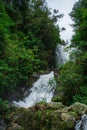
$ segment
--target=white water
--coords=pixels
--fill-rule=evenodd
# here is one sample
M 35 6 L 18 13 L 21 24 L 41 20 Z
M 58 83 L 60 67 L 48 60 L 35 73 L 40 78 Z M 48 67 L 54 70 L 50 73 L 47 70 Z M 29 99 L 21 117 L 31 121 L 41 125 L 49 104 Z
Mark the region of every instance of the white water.
M 33 106 L 37 103 L 44 100 L 47 102 L 51 102 L 51 100 L 54 94 L 54 92 L 56 85 L 56 81 L 54 79 L 54 73 L 53 71 L 48 74 L 41 75 L 39 79 L 35 82 L 30 90 L 30 94 L 28 95 L 29 96 L 23 99 L 25 100 L 21 101 L 21 100 L 17 102 L 18 101 L 13 101 L 13 102 L 16 106 L 21 107 L 27 108 Z M 58 64 L 62 64 L 66 62 L 65 61 L 67 60 L 67 55 L 68 55 L 66 51 L 65 53 L 63 46 L 59 45 L 58 45 L 56 49 L 56 59 Z
M 58 45 L 56 48 L 55 52 L 56 54 L 56 60 L 57 64 L 64 64 L 68 59 L 69 61 L 69 53 L 65 51 L 65 49 L 66 45 L 65 47 L 61 45 Z
M 37 103 L 44 100 L 47 102 L 51 102 L 51 100 L 54 94 L 54 92 L 56 85 L 56 81 L 54 79 L 54 73 L 53 71 L 48 74 L 42 75 L 41 75 L 39 79 L 35 82 L 30 90 L 30 94 L 28 95 L 29 96 L 23 99 L 25 100 L 21 101 L 21 100 L 17 102 L 18 101 L 13 101 L 13 102 L 16 106 L 21 107 L 27 108 L 33 106 Z M 55 52 L 56 52 L 56 60 L 58 64 L 62 64 L 66 62 L 68 58 L 68 53 L 64 51 L 64 50 L 63 46 L 59 45 L 58 45 Z
M 79 122 L 76 124 L 75 129 L 76 130 L 87 130 L 87 115 L 85 114 L 84 114 Z
M 51 102 L 52 96 L 53 98 L 54 90 L 54 89 L 56 85 L 56 83 L 54 79 L 54 72 L 53 71 L 48 74 L 42 75 L 41 75 L 39 79 L 34 83 L 30 91 L 31 91 L 31 92 L 28 97 L 27 97 L 22 101 L 20 100 L 19 102 L 13 101 L 13 102 L 16 106 L 21 107 L 27 108 L 33 106 L 37 103 L 44 100 L 47 102 Z

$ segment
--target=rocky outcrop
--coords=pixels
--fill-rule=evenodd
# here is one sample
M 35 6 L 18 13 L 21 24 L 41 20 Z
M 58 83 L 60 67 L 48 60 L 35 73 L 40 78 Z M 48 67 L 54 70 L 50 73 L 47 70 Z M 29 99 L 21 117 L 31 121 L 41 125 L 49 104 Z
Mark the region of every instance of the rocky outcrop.
M 52 103 L 37 104 L 33 107 L 27 109 L 21 108 L 12 107 L 11 112 L 9 116 L 5 117 L 8 122 L 8 128 L 5 130 L 74 130 L 75 124 L 76 124 L 76 120 L 80 119 L 83 114 L 87 113 L 87 105 L 86 105 L 79 103 L 78 102 L 68 107 L 63 105 L 61 102 L 50 102 Z
M 69 107 L 68 106 L 68 111 L 72 111 L 72 110 L 77 112 L 79 115 L 83 115 L 83 114 L 87 113 L 87 105 L 77 102 L 76 103 L 72 105 Z

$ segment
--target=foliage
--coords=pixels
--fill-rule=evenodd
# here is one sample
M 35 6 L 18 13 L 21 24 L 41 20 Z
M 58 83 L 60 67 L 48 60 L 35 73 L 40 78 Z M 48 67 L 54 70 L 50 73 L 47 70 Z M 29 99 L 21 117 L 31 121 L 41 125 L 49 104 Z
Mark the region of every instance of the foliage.
M 60 85 L 63 89 L 63 94 L 62 99 L 65 104 L 70 105 L 72 103 L 78 101 L 87 104 L 87 1 L 85 0 L 78 0 L 80 1 L 76 2 L 73 8 L 71 13 L 70 14 L 71 17 L 74 22 L 74 24 L 72 26 L 75 32 L 72 38 L 70 47 L 72 48 L 73 46 L 73 50 L 72 52 L 70 61 L 69 61 L 64 65 L 60 68 Z
M 74 102 L 79 101 L 79 102 L 87 104 L 87 85 L 83 85 L 85 86 L 80 86 L 80 89 L 78 94 L 74 96 L 73 95 Z
M 4 115 L 4 112 L 8 111 L 9 107 L 8 105 L 8 101 L 3 101 L 0 97 L 0 114 L 2 114 L 3 113 Z
M 15 0 L 11 1 L 7 0 L 0 0 L 0 97 L 4 98 L 2 96 L 9 92 L 16 87 L 24 85 L 25 86 L 29 86 L 29 85 L 31 81 L 31 75 L 35 72 L 43 71 L 49 68 L 53 67 L 54 51 L 57 44 L 61 42 L 59 32 L 59 27 L 56 23 L 58 19 L 62 17 L 62 15 L 58 14 L 59 12 L 55 10 L 53 16 L 52 14 L 45 1 L 46 0 L 20 0 L 22 1 Z
M 62 87 L 63 91 L 63 98 L 62 96 L 63 100 L 62 98 L 64 104 L 70 105 L 68 104 L 73 102 L 73 96 L 79 93 L 79 88 L 82 83 L 82 78 L 80 66 L 79 64 L 77 67 L 76 63 L 75 63 L 71 61 L 69 62 L 68 62 L 64 65 L 62 67 L 60 71 L 60 78 L 59 79 L 60 83 L 60 87 Z
M 73 27 L 74 27 L 75 35 L 73 35 L 72 42 L 72 44 L 71 45 L 78 48 L 79 49 L 83 51 L 86 51 L 87 49 L 87 30 L 86 32 L 87 28 L 87 1 L 85 0 L 78 0 L 80 1 L 76 2 L 73 8 L 71 13 L 70 14 L 71 17 L 74 22 Z

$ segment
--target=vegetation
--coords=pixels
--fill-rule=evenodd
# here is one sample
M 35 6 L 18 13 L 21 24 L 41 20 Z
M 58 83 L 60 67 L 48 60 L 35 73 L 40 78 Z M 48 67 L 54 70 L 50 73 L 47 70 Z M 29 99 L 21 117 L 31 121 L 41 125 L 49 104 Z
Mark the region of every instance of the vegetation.
M 58 19 L 62 17 L 61 13 L 60 15 L 58 11 L 59 10 L 54 10 L 52 14 L 51 11 L 48 7 L 45 1 L 46 0 L 12 0 L 14 1 L 8 0 L 0 0 L 0 106 L 5 107 L 7 104 L 1 100 L 5 97 L 7 93 L 12 91 L 14 89 L 23 85 L 28 87 L 31 81 L 31 75 L 36 72 L 39 73 L 45 71 L 43 70 L 52 69 L 54 66 L 54 58 L 55 48 L 57 44 L 57 43 L 61 43 L 59 26 L 57 24 Z M 77 101 L 87 104 L 87 0 L 78 0 L 80 1 L 76 2 L 74 6 L 70 15 L 74 23 L 72 26 L 75 33 L 74 34 L 72 38 L 70 48 L 74 48 L 71 54 L 71 59 L 67 63 L 60 67 L 59 68 L 59 84 L 61 89 L 62 87 L 62 101 L 64 104 L 69 105 Z M 57 100 L 61 99 L 61 98 L 57 97 L 56 100 Z
M 45 1 L 45 0 L 17 0 L 9 1 L 11 0 L 0 0 L 0 96 L 2 99 L 4 94 L 5 95 L 9 92 L 15 88 L 19 86 L 19 87 L 23 85 L 25 86 L 29 86 L 31 79 L 31 75 L 35 72 L 39 72 L 42 70 L 46 70 L 47 68 L 51 68 L 55 65 L 53 65 L 54 57 L 54 51 L 57 44 L 61 42 L 60 36 L 59 33 L 59 27 L 56 23 L 58 19 L 62 17 L 57 10 L 54 10 L 53 16 L 52 14 Z
M 70 61 L 66 63 L 66 64 L 61 67 L 60 72 L 60 86 L 61 86 L 63 90 L 63 94 L 62 99 L 63 103 L 69 105 L 72 103 L 78 101 L 87 104 L 87 1 L 85 0 L 78 0 L 80 1 L 76 2 L 73 8 L 71 13 L 70 14 L 71 17 L 74 22 L 74 24 L 72 26 L 74 30 L 75 33 L 72 38 L 70 48 L 74 47 L 72 52 Z

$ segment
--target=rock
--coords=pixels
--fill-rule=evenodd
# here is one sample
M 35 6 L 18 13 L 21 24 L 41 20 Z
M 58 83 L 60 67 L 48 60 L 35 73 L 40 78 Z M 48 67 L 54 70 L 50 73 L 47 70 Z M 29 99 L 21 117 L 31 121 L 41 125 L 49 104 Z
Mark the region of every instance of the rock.
M 74 130 L 76 120 L 77 120 L 79 116 L 81 118 L 82 115 L 87 112 L 87 105 L 85 105 L 81 103 L 76 103 L 68 107 L 69 106 L 65 106 L 60 102 L 50 102 L 52 103 L 47 103 L 41 104 L 39 103 L 32 107 L 27 109 L 22 108 L 18 108 L 14 107 L 13 112 L 11 114 L 9 122 L 9 128 L 6 130 Z
M 16 123 L 12 123 L 11 126 L 6 130 L 23 130 L 25 129 Z
M 68 123 L 71 122 L 75 122 L 75 117 L 72 117 L 74 116 L 67 114 L 69 113 L 62 113 L 61 116 L 62 120 L 67 123 L 68 121 Z
M 87 113 L 87 105 L 77 102 L 75 103 L 69 107 L 68 106 L 68 111 L 74 111 L 78 113 L 76 114 L 82 115 L 86 113 Z
M 33 72 L 32 77 L 37 78 L 41 77 L 40 76 L 38 73 L 34 73 Z
M 60 109 L 66 107 L 60 102 L 51 102 L 46 105 L 50 108 L 56 109 Z
M 30 94 L 30 90 L 28 89 L 24 92 L 23 96 L 26 97 Z
M 0 120 L 0 130 L 6 130 L 7 126 L 7 124 L 3 121 L 5 120 Z

